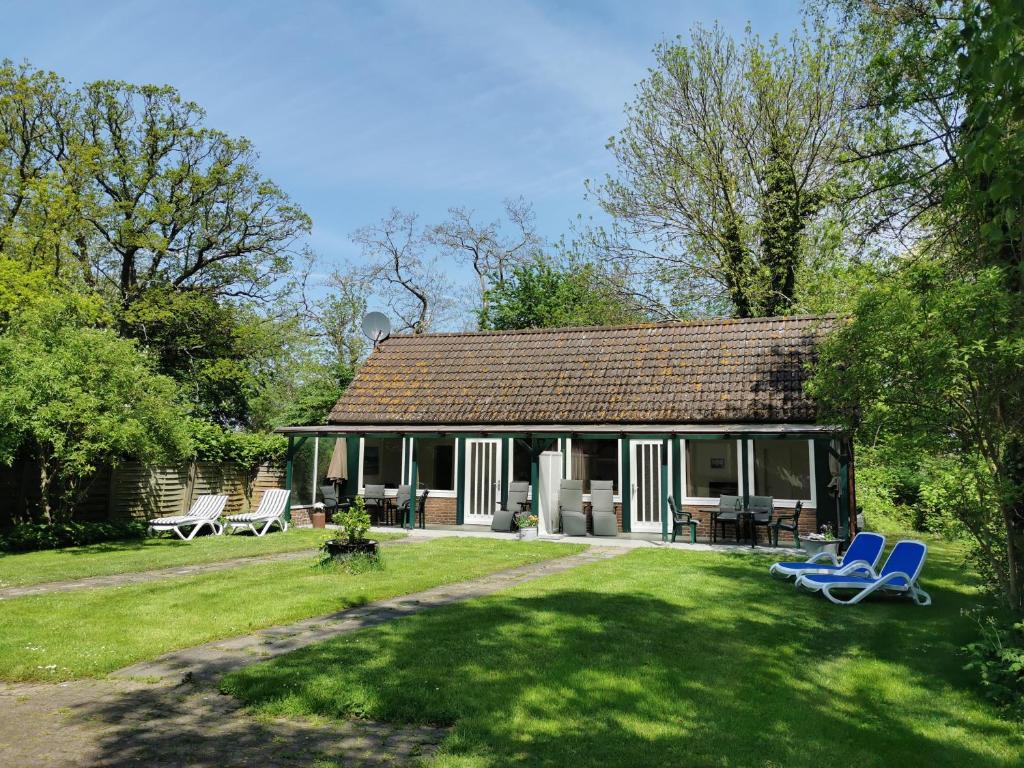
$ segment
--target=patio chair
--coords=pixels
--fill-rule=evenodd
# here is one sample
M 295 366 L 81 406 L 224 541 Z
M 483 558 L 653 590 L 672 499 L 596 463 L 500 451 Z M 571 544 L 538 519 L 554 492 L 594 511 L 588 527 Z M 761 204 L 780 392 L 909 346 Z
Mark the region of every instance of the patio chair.
M 394 509 L 394 524 L 398 526 L 405 526 L 408 517 L 410 498 L 410 484 L 399 485 L 396 495 Z M 419 521 L 419 527 L 425 528 L 425 503 L 429 493 L 429 489 L 422 489 L 418 498 L 415 511 L 417 520 L 414 522 L 414 526 Z
M 363 496 L 365 508 L 371 518 L 372 523 L 376 525 L 386 524 L 390 524 L 389 516 L 389 509 L 385 493 L 385 485 L 382 484 L 376 485 L 369 484 L 365 486 Z
M 796 587 L 810 591 L 819 591 L 833 603 L 843 605 L 857 604 L 869 595 L 877 591 L 908 596 L 919 606 L 931 605 L 931 598 L 917 583 L 926 558 L 927 546 L 924 542 L 913 540 L 901 540 L 894 546 L 881 570 L 876 574 L 873 568 L 867 568 L 867 575 L 857 575 L 864 572 L 865 568 L 862 563 L 852 563 L 831 574 L 810 573 L 796 577 Z M 851 597 L 843 598 L 833 594 L 834 590 L 856 592 Z
M 582 495 L 582 481 L 577 480 L 561 479 L 559 493 L 559 514 L 562 533 L 572 536 L 586 536 L 586 517 L 583 512 Z
M 723 538 L 725 531 L 725 525 L 730 524 L 735 528 L 735 540 L 739 544 L 739 514 L 742 510 L 742 498 L 732 495 L 720 495 L 719 500 L 719 506 L 717 511 L 712 513 L 712 544 L 716 541 L 718 528 L 721 527 Z
M 332 484 L 324 484 L 319 486 L 320 491 L 324 506 L 324 511 L 330 516 L 339 509 L 340 501 L 338 491 L 336 486 Z
M 675 502 L 671 494 L 668 498 L 668 503 L 672 518 L 672 531 L 671 542 L 674 543 L 677 535 L 682 535 L 683 527 L 687 527 L 689 531 L 689 537 L 690 543 L 696 543 L 696 532 L 699 521 L 692 520 L 692 513 L 686 511 L 678 507 Z
M 613 481 L 607 480 L 592 480 L 590 484 L 591 488 L 591 508 L 592 528 L 595 536 L 616 536 L 618 532 L 618 526 L 615 512 L 613 496 Z
M 226 495 L 202 495 L 197 498 L 188 512 L 184 515 L 163 517 L 149 520 L 147 532 L 151 534 L 170 531 L 183 540 L 191 540 L 203 528 L 208 526 L 215 535 L 223 534 L 223 527 L 218 521 L 228 500 Z M 183 529 L 190 527 L 191 531 L 186 536 Z
M 282 489 L 267 489 L 263 494 L 255 512 L 226 516 L 225 521 L 230 528 L 229 533 L 233 533 L 237 529 L 248 529 L 258 536 L 264 536 L 272 525 L 276 523 L 282 532 L 287 531 L 288 525 L 285 516 L 290 491 Z M 262 524 L 261 528 L 257 529 L 258 524 Z
M 498 532 L 511 532 L 516 526 L 516 516 L 521 513 L 528 504 L 527 500 L 530 488 L 530 482 L 517 481 L 509 483 L 506 502 L 503 509 L 498 510 L 495 514 L 492 521 L 491 530 Z
M 786 578 L 798 576 L 808 573 L 833 573 L 844 567 L 857 563 L 861 563 L 871 569 L 876 568 L 887 539 L 883 535 L 872 532 L 861 532 L 856 535 L 842 558 L 837 560 L 831 552 L 823 551 L 802 562 L 776 562 L 768 569 L 771 575 Z
M 750 532 L 755 544 L 757 540 L 757 532 L 758 528 L 765 528 L 765 536 L 770 543 L 771 537 L 771 532 L 770 527 L 772 523 L 772 517 L 774 510 L 774 498 L 770 496 L 761 496 L 751 495 L 748 501 L 748 511 L 753 513 L 749 518 L 752 527 Z
M 778 546 L 779 531 L 789 531 L 793 536 L 795 548 L 800 548 L 799 527 L 798 529 L 800 515 L 802 510 L 802 501 L 798 501 L 791 515 L 778 515 L 773 522 L 770 523 L 768 528 L 771 539 L 772 546 Z

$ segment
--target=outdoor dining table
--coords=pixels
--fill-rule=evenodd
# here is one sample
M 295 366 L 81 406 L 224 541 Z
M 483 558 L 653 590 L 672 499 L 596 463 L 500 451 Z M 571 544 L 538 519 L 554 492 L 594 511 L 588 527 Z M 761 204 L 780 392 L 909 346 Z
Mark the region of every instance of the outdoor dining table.
M 754 518 L 755 512 L 745 507 L 739 510 L 722 510 L 719 506 L 698 508 L 698 511 L 709 513 L 712 515 L 711 535 L 714 536 L 715 524 L 715 517 L 721 512 L 725 512 L 736 514 L 737 518 L 737 526 L 741 528 L 744 520 L 749 535 L 750 545 L 753 549 L 756 545 L 756 529 L 754 525 Z

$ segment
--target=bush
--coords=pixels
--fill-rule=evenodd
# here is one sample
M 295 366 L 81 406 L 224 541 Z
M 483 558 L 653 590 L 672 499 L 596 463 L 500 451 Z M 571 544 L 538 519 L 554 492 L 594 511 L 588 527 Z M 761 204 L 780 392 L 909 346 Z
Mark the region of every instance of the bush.
M 965 646 L 963 650 L 969 659 L 964 669 L 978 672 L 984 695 L 1011 717 L 1020 720 L 1024 720 L 1024 621 L 1018 621 L 1007 626 L 991 616 L 982 616 L 974 612 L 973 617 L 981 631 L 980 639 Z
M 340 526 L 350 543 L 356 543 L 364 540 L 371 526 L 370 517 L 365 507 L 365 500 L 361 497 L 357 497 L 349 507 L 335 512 L 333 518 L 335 523 Z
M 79 523 L 71 522 L 53 525 L 41 523 L 20 523 L 0 534 L 0 551 L 9 552 L 26 552 L 86 545 L 119 540 L 142 539 L 146 534 L 146 522 L 132 520 L 126 521 Z

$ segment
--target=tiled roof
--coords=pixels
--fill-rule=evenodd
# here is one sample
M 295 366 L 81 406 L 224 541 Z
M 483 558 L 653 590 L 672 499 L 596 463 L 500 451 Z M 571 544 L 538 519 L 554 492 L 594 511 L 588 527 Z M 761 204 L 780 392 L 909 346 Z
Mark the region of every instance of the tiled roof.
M 818 340 L 835 324 L 833 317 L 791 317 L 741 320 L 716 320 L 628 326 L 394 336 L 384 342 L 373 352 L 329 415 L 333 424 L 501 424 L 814 423 L 815 403 L 803 392 L 807 363 L 813 361 Z

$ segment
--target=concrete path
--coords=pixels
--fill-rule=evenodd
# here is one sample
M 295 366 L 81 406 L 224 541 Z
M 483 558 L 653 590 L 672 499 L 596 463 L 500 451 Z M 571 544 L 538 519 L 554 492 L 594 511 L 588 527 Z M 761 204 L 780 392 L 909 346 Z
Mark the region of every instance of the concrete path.
M 515 585 L 627 553 L 623 547 L 592 547 L 584 552 L 377 602 L 333 614 L 169 654 L 118 671 L 108 679 L 75 681 L 61 684 L 0 684 L 0 766 L 43 768 L 129 766 L 156 768 L 233 768 L 238 765 L 265 768 L 312 766 L 322 759 L 346 766 L 402 766 L 421 756 L 429 756 L 446 733 L 445 729 L 394 725 L 362 721 L 330 721 L 253 718 L 245 713 L 234 698 L 217 693 L 213 685 L 223 673 L 343 634 L 436 607 L 484 596 Z

